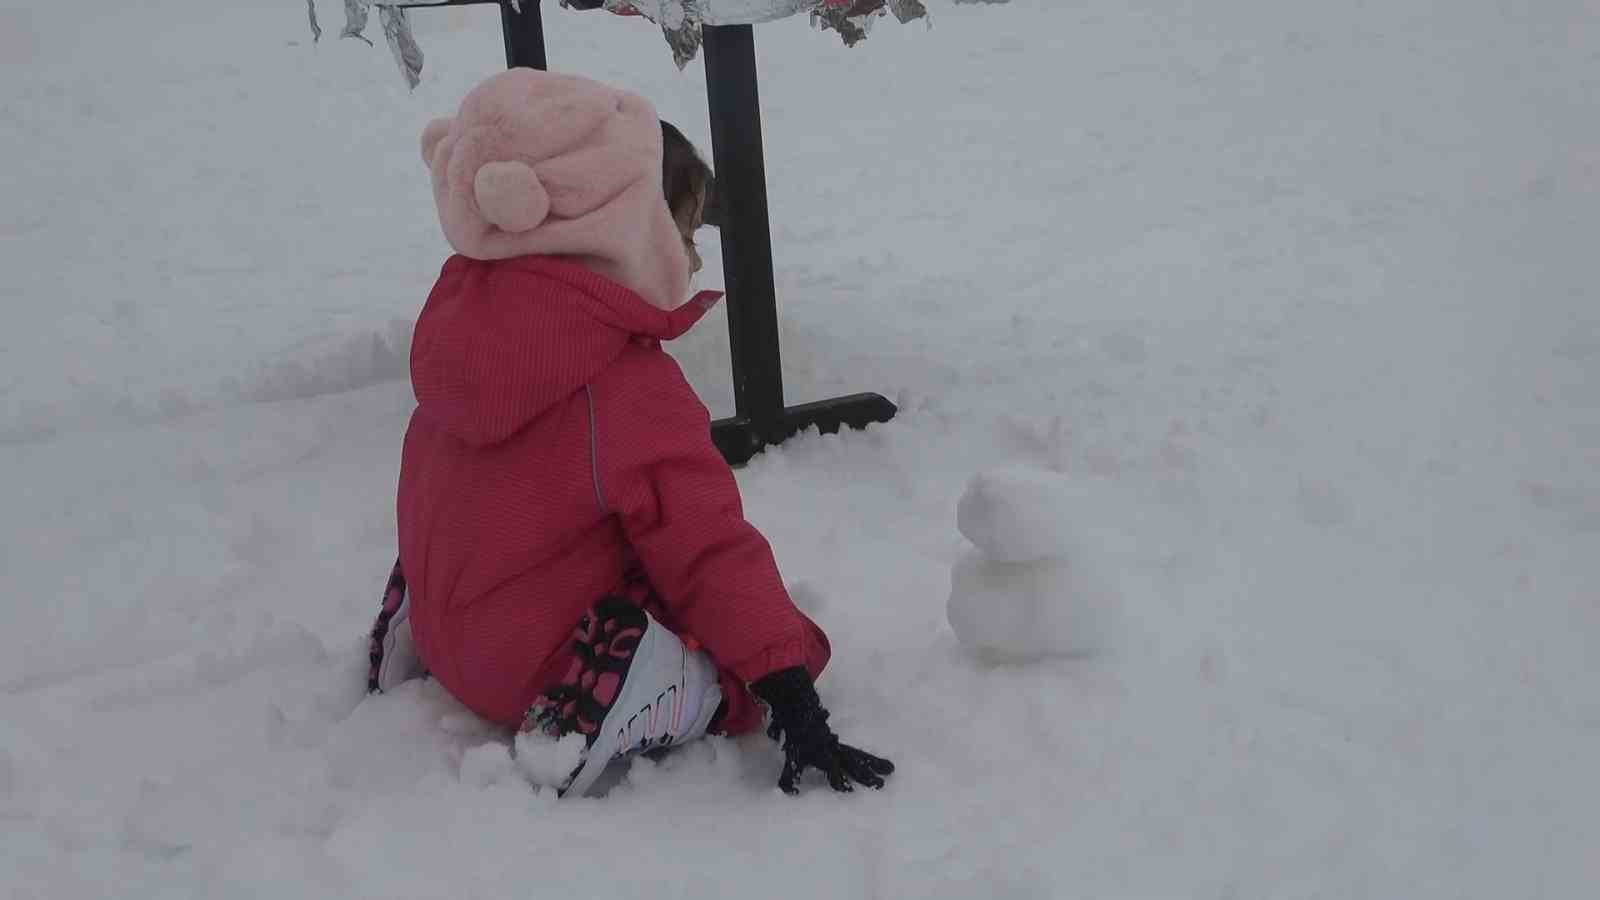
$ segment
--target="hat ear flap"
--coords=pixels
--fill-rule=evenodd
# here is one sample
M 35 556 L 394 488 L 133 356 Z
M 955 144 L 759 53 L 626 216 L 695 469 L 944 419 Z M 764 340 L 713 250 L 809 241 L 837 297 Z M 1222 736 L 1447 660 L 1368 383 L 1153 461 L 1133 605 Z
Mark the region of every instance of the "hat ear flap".
M 532 168 L 519 161 L 486 162 L 475 174 L 473 182 L 474 197 L 480 210 L 487 221 L 502 230 L 511 233 L 520 233 L 532 230 L 544 221 L 550 211 L 550 196 Z
M 453 118 L 446 117 L 432 120 L 425 127 L 421 136 L 421 154 L 425 165 L 432 167 L 435 153 L 441 141 L 445 138 L 454 122 Z

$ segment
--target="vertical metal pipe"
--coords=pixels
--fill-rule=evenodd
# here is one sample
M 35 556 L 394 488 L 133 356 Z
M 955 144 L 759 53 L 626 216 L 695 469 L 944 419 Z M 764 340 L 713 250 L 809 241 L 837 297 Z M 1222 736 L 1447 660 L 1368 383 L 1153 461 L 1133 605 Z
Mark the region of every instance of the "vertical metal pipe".
M 505 51 L 508 68 L 527 67 L 543 70 L 548 69 L 540 5 L 540 0 L 520 0 L 520 4 L 514 4 L 506 0 L 501 0 L 500 4 Z
M 720 229 L 723 252 L 735 400 L 738 417 L 749 420 L 759 434 L 780 441 L 784 407 L 780 350 L 753 31 L 750 25 L 705 27 L 703 31 L 703 49 L 719 206 L 723 217 Z

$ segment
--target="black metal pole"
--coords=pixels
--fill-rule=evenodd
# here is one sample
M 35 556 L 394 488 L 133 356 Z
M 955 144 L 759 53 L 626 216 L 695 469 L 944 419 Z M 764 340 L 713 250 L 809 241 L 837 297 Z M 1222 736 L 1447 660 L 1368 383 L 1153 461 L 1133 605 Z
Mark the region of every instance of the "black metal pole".
M 548 69 L 540 5 L 540 0 L 521 0 L 519 5 L 504 0 L 500 3 L 507 68 L 529 67 L 541 70 Z
M 718 199 L 723 220 L 720 224 L 736 415 L 750 423 L 759 441 L 782 441 L 784 409 L 780 347 L 766 187 L 753 28 L 749 25 L 704 27 L 703 48 Z

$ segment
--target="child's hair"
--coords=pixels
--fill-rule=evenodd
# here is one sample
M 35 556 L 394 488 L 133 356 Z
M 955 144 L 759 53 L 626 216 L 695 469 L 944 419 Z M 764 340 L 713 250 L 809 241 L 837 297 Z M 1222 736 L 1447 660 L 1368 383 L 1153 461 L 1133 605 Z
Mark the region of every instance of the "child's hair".
M 704 224 L 714 224 L 714 194 L 715 182 L 713 172 L 694 146 L 675 126 L 662 119 L 660 123 L 663 137 L 662 182 L 669 209 L 676 215 L 703 192 L 705 199 Z

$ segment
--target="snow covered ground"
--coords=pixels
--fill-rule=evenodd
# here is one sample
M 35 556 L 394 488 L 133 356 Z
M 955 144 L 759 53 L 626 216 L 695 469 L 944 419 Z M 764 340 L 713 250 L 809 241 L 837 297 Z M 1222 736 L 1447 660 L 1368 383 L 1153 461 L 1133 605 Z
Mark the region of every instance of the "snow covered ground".
M 899 762 L 883 794 L 780 796 L 766 739 L 709 743 L 635 770 L 606 800 L 556 803 L 517 774 L 507 744 L 429 683 L 365 699 L 362 640 L 393 554 L 392 486 L 410 401 L 405 363 L 410 322 L 444 256 L 414 141 L 420 127 L 501 62 L 493 11 L 417 12 L 429 70 L 408 95 L 385 48 L 307 37 L 304 6 L 291 0 L 156 0 L 135 4 L 6 3 L 0 4 L 0 722 L 0 895 L 8 897 L 696 897 L 1587 897 L 1600 874 L 1600 257 L 1600 10 L 1592 1 L 1018 0 L 1004 7 L 933 5 L 935 28 L 883 27 L 856 51 L 794 19 L 759 29 L 789 396 L 798 401 L 871 388 L 902 403 L 896 422 L 864 433 L 798 439 L 740 473 L 750 515 L 769 535 L 798 598 L 833 635 L 837 658 L 821 688 L 843 733 Z M 991 668 L 962 653 L 945 618 L 959 495 L 973 473 L 1004 462 L 1059 470 L 1079 485 L 1071 526 L 1125 601 L 1123 640 L 1088 658 Z M 699 141 L 707 138 L 699 63 L 680 75 L 649 25 L 548 7 L 552 63 L 643 90 Z M 716 412 L 731 406 L 720 315 L 675 351 Z

